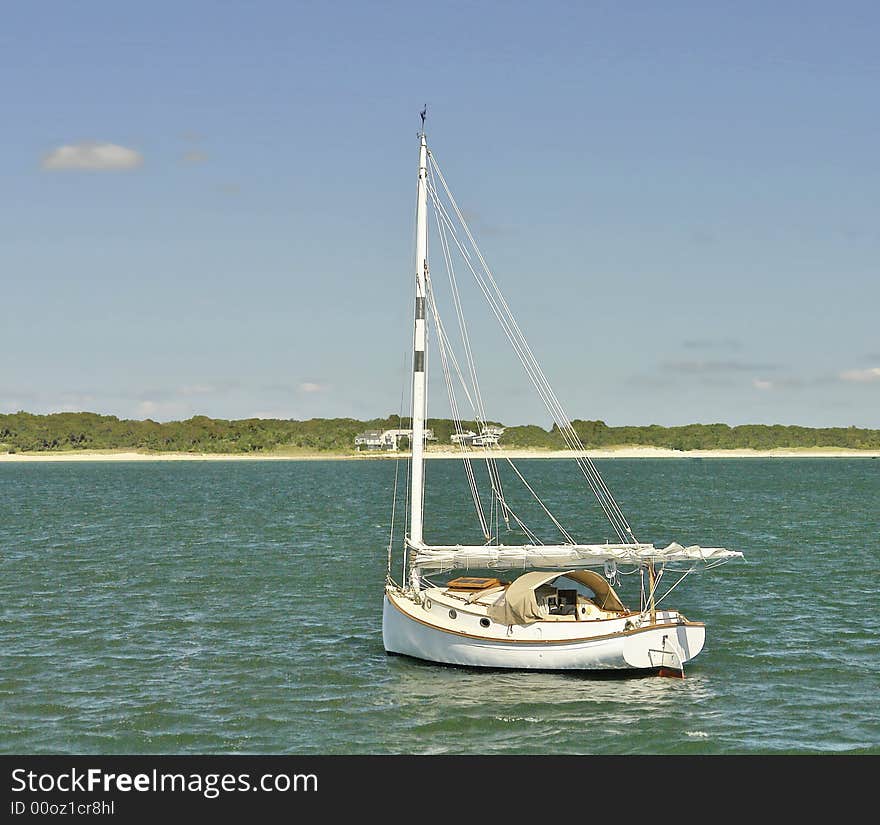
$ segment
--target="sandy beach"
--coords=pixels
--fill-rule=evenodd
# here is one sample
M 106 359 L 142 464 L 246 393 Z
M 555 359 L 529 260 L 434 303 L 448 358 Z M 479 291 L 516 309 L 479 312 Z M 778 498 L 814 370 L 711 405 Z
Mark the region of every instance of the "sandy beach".
M 44 462 L 111 461 L 268 461 L 389 460 L 408 457 L 408 453 L 380 452 L 340 453 L 304 452 L 241 454 L 186 453 L 181 452 L 155 453 L 132 451 L 50 451 L 27 453 L 0 453 L 0 462 L 38 463 Z M 581 454 L 592 459 L 623 458 L 828 458 L 880 458 L 880 451 L 831 448 L 782 448 L 764 451 L 748 449 L 682 451 L 652 447 L 621 447 L 585 451 Z M 533 449 L 500 449 L 490 451 L 494 458 L 531 459 L 573 458 L 573 452 Z M 427 459 L 458 459 L 465 458 L 482 459 L 486 457 L 486 451 L 463 452 L 459 450 L 429 449 L 426 453 Z

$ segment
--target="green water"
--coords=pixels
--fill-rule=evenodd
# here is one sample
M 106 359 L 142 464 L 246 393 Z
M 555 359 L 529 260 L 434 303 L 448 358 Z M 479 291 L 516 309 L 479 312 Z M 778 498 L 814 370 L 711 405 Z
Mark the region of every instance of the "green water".
M 164 754 L 209 753 L 322 754 L 655 754 L 880 753 L 880 599 L 880 461 L 868 459 L 617 459 L 597 462 L 641 541 L 696 543 L 742 549 L 747 559 L 686 579 L 668 602 L 708 626 L 707 643 L 682 680 L 469 671 L 386 656 L 381 641 L 381 605 L 395 462 L 175 462 L 0 464 L 0 749 L 3 753 Z M 478 537 L 459 461 L 430 461 L 426 517 L 428 538 L 464 541 Z M 569 492 L 567 465 L 555 460 L 519 462 L 530 481 L 546 492 L 562 522 L 583 540 L 611 539 L 584 491 Z M 632 579 L 620 588 L 625 601 L 632 602 Z

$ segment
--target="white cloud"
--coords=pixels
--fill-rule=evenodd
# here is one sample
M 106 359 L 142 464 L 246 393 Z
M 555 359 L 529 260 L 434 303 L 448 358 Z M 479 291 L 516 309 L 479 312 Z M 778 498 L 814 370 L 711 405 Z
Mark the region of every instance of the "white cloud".
M 872 368 L 848 370 L 840 373 L 839 378 L 844 381 L 864 383 L 874 381 L 880 381 L 880 367 L 874 367 Z
M 304 382 L 299 385 L 299 389 L 303 392 L 308 393 L 313 393 L 322 392 L 327 390 L 327 386 L 322 384 L 310 382 Z
M 91 142 L 82 142 L 78 144 L 61 146 L 48 153 L 42 160 L 42 168 L 49 170 L 67 170 L 74 169 L 100 171 L 110 171 L 130 169 L 142 166 L 143 156 L 138 151 L 111 143 Z
M 752 383 L 755 388 L 761 390 L 768 390 L 773 388 L 773 382 L 765 380 L 759 379 L 754 379 Z

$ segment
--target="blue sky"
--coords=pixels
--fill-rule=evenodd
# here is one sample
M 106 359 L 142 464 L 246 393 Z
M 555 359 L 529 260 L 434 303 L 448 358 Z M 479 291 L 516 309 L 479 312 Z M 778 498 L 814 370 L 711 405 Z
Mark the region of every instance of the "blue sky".
M 418 112 L 428 102 L 428 139 L 500 285 L 569 415 L 621 424 L 752 423 L 880 427 L 880 209 L 879 8 L 876 3 L 336 2 L 43 3 L 37 1 L 6 6 L 0 40 L 4 127 L 0 133 L 0 301 L 0 412 L 86 410 L 134 418 L 376 416 L 398 411 L 408 370 Z M 487 413 L 507 424 L 551 422 L 513 363 L 473 319 Z M 430 392 L 436 414 L 446 413 L 436 379 Z

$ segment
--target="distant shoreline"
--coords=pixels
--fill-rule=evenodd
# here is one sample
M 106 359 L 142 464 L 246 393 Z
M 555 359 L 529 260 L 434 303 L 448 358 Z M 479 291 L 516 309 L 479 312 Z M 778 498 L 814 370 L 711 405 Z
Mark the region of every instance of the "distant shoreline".
M 584 456 L 594 459 L 617 458 L 858 458 L 880 458 L 880 451 L 837 448 L 777 448 L 768 450 L 738 449 L 689 450 L 685 451 L 653 447 L 624 446 L 616 448 L 587 449 L 581 453 L 542 449 L 503 449 L 465 452 L 454 450 L 430 449 L 425 454 L 427 459 L 484 459 L 488 455 L 500 459 L 554 459 Z M 19 463 L 96 461 L 368 461 L 409 458 L 409 452 L 357 452 L 347 453 L 325 452 L 276 452 L 236 454 L 172 452 L 151 453 L 132 450 L 84 451 L 53 451 L 0 453 L 0 462 Z
M 356 452 L 369 446 L 409 447 L 410 419 L 398 416 L 365 420 L 342 418 L 224 420 L 198 415 L 182 421 L 133 420 L 87 412 L 36 414 L 21 412 L 0 415 L 0 461 L 7 460 L 3 453 L 41 460 L 369 460 L 395 458 L 399 453 Z M 810 428 L 793 425 L 761 425 L 691 424 L 679 426 L 609 426 L 600 420 L 573 420 L 567 437 L 556 429 L 531 424 L 504 426 L 498 422 L 458 421 L 433 417 L 426 432 L 428 459 L 462 457 L 456 434 L 475 433 L 487 427 L 497 430 L 502 440 L 496 444 L 501 458 L 554 458 L 572 455 L 564 450 L 570 445 L 587 445 L 585 454 L 595 458 L 683 457 L 704 458 L 727 457 L 880 456 L 880 429 L 845 427 Z M 480 458 L 486 453 L 464 440 L 464 446 Z

